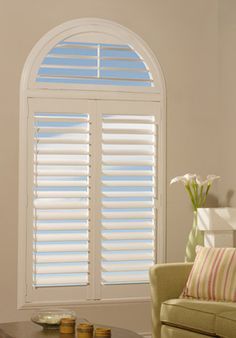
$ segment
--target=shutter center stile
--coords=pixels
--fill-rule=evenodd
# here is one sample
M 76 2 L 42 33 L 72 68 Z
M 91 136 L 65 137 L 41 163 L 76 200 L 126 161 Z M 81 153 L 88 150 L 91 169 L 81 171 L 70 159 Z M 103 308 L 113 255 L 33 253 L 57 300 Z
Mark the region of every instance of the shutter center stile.
M 101 180 L 101 118 L 99 113 L 97 110 L 97 100 L 89 100 L 88 104 L 90 115 L 91 122 L 90 135 L 90 156 L 91 160 L 90 167 L 90 207 L 89 211 L 90 215 L 90 248 L 89 252 L 90 289 L 88 290 L 87 297 L 88 300 L 98 300 L 101 298 L 100 287 L 101 276 L 100 265 L 101 248 L 100 233 L 101 204 L 101 194 L 100 190 Z

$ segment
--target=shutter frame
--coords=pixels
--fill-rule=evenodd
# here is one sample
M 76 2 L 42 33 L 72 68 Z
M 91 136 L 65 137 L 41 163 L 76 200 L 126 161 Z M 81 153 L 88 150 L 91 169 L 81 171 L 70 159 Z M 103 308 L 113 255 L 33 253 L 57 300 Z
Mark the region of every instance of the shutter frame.
M 31 175 L 30 169 L 33 167 L 28 164 L 28 154 L 32 154 L 27 149 L 28 140 L 26 131 L 27 129 L 27 121 L 29 113 L 28 107 L 32 97 L 35 101 L 39 98 L 44 105 L 46 98 L 60 98 L 58 99 L 66 98 L 72 101 L 79 98 L 85 99 L 89 98 L 106 99 L 143 100 L 147 102 L 151 100 L 161 102 L 161 110 L 165 112 L 165 83 L 161 68 L 154 55 L 142 39 L 124 27 L 109 21 L 98 19 L 80 19 L 67 22 L 55 28 L 43 36 L 34 47 L 32 51 L 26 60 L 21 80 L 20 97 L 20 146 L 19 169 L 19 200 L 18 263 L 18 289 L 17 304 L 18 308 L 27 308 L 31 307 L 35 304 L 49 306 L 50 302 L 56 304 L 55 300 L 77 304 L 78 300 L 72 302 L 73 296 L 68 298 L 69 292 L 63 299 L 59 297 L 57 292 L 51 289 L 49 294 L 45 297 L 43 293 L 34 297 L 31 291 L 30 275 L 28 273 L 31 266 L 29 255 L 31 229 L 28 220 L 32 217 L 31 213 L 27 211 L 31 198 L 30 192 L 27 193 L 29 179 Z M 91 91 L 91 87 L 84 85 L 79 86 L 82 91 L 78 91 L 78 86 L 72 85 L 70 90 L 64 86 L 60 87 L 60 91 L 56 88 L 48 85 L 41 91 L 42 86 L 35 86 L 34 80 L 38 67 L 47 51 L 59 41 L 76 33 L 79 42 L 83 38 L 85 42 L 92 39 L 96 41 L 94 33 L 94 23 L 100 41 L 106 41 L 109 43 L 120 43 L 120 41 L 130 42 L 140 54 L 144 56 L 145 62 L 149 65 L 155 81 L 155 88 L 133 88 L 129 87 L 129 91 L 124 92 L 122 87 L 112 88 L 108 86 L 101 86 Z M 162 193 L 165 191 L 165 114 L 161 124 L 161 152 L 162 164 L 158 166 L 160 172 Z M 162 262 L 165 258 L 164 237 L 164 227 L 160 233 L 161 236 L 159 248 L 159 257 Z M 165 225 L 165 199 L 162 194 L 160 218 L 161 224 Z M 83 304 L 83 297 L 77 292 L 79 299 Z M 71 295 L 74 294 L 74 287 L 71 291 Z M 120 293 L 116 296 L 124 297 Z M 48 304 L 44 301 L 48 298 Z M 128 295 L 133 292 L 127 292 Z
M 91 285 L 90 284 L 89 289 L 85 286 L 81 286 L 81 289 L 85 287 L 87 291 L 86 292 L 86 298 L 89 299 L 100 299 L 105 301 L 108 298 L 114 298 L 108 295 L 112 294 L 111 293 L 111 290 L 114 290 L 115 285 L 111 283 L 110 287 L 109 285 L 105 285 L 107 290 L 104 292 L 103 286 L 101 284 L 100 290 L 100 292 L 98 287 L 96 291 L 96 287 Z M 120 290 L 117 294 L 118 299 L 119 297 L 123 298 L 125 297 L 130 298 L 136 297 L 137 291 L 134 292 L 137 286 L 141 293 L 137 293 L 145 297 L 148 295 L 147 288 L 147 286 L 143 284 L 139 284 L 140 282 L 143 283 L 144 280 L 138 282 L 134 280 L 135 284 L 131 284 L 135 287 L 133 291 L 129 293 L 127 290 L 130 290 L 129 285 L 123 284 L 121 280 L 120 286 Z M 101 120 L 103 108 L 102 110 L 100 106 L 101 102 L 97 102 L 89 99 L 88 104 L 88 109 L 90 112 L 95 111 L 97 112 L 97 117 L 98 121 L 93 124 L 91 120 L 91 127 L 92 129 L 92 125 L 96 125 L 97 123 L 97 127 L 99 130 L 98 126 L 100 122 L 99 123 L 99 118 L 100 118 Z M 138 228 L 143 229 L 147 229 L 148 226 L 148 228 L 153 230 L 154 224 L 141 224 L 140 222 L 140 226 Z M 97 253 L 97 257 L 101 249 L 102 248 L 98 245 L 97 251 L 93 248 L 92 252 L 93 251 Z M 100 274 L 100 272 L 98 268 L 98 264 L 97 263 L 97 267 L 94 267 L 98 277 Z M 101 204 L 98 203 L 97 207 L 98 211 L 97 216 L 99 215 L 101 208 Z M 155 259 L 155 255 L 151 255 L 149 259 Z M 71 258 L 71 262 L 75 260 L 70 255 L 67 256 Z M 153 174 L 154 173 L 152 170 L 150 177 L 154 177 Z M 52 260 L 55 261 L 55 256 L 52 255 Z M 131 103 L 135 106 L 139 106 L 139 104 L 134 104 L 134 102 Z M 101 132 L 101 141 L 102 139 L 102 128 L 100 128 Z M 122 107 L 126 105 L 126 102 L 123 102 Z M 38 296 L 39 297 L 41 290 L 37 292 Z M 97 151 L 97 147 L 95 147 L 93 151 Z M 49 196 L 43 196 L 46 200 Z M 101 161 L 98 165 L 102 165 L 102 158 Z M 87 258 L 84 257 L 84 258 L 80 260 L 82 261 Z M 100 196 L 102 199 L 103 193 L 102 195 L 100 191 L 101 196 Z M 141 272 L 145 269 L 142 267 Z M 62 230 L 59 226 L 58 230 Z M 50 196 L 51 198 L 55 198 L 56 197 Z M 90 176 L 91 176 L 91 171 L 89 172 Z M 82 225 L 82 229 L 84 227 L 83 223 Z M 152 198 L 154 197 L 152 196 L 148 196 Z M 43 288 L 47 290 L 47 287 Z M 30 296 L 30 291 L 29 293 L 29 298 Z M 99 116 L 99 114 L 101 115 L 100 117 Z M 69 286 L 68 289 L 70 289 Z M 102 146 L 102 141 L 101 144 Z M 91 260 L 91 255 L 90 258 Z

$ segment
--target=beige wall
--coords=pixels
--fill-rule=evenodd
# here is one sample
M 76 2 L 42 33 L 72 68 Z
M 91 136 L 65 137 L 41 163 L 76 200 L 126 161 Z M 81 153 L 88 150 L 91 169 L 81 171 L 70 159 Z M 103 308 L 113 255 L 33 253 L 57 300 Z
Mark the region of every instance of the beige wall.
M 221 113 L 219 117 L 223 124 L 223 128 L 220 128 L 220 141 L 222 145 L 220 154 L 221 172 L 223 179 L 219 187 L 219 191 L 221 198 L 221 205 L 226 206 L 236 206 L 236 134 L 235 130 L 236 120 L 236 87 L 235 83 L 236 69 L 236 4 L 234 0 L 226 0 L 219 3 L 220 7 L 219 8 L 220 45 L 219 71 L 220 75 L 220 111 Z
M 54 27 L 68 20 L 83 17 L 95 17 L 113 20 L 131 29 L 146 41 L 154 52 L 162 66 L 167 86 L 167 235 L 167 261 L 183 261 L 185 243 L 192 220 L 191 209 L 182 186 L 174 186 L 170 189 L 168 183 L 171 177 L 188 172 L 195 172 L 205 175 L 209 173 L 218 173 L 217 152 L 216 142 L 217 138 L 215 118 L 218 112 L 217 96 L 218 84 L 217 61 L 218 41 L 218 13 L 217 0 L 121 0 L 117 1 L 105 0 L 49 0 L 33 1 L 29 0 L 13 1 L 0 0 L 0 40 L 1 44 L 0 83 L 0 150 L 1 156 L 0 179 L 1 210 L 0 219 L 0 322 L 28 319 L 30 312 L 16 310 L 17 227 L 18 123 L 19 109 L 18 98 L 20 75 L 24 62 L 31 49 L 41 36 Z M 101 322 L 130 328 L 139 331 L 150 331 L 150 311 L 149 304 L 127 304 L 116 306 L 84 306 L 79 308 L 79 314 L 95 322 Z

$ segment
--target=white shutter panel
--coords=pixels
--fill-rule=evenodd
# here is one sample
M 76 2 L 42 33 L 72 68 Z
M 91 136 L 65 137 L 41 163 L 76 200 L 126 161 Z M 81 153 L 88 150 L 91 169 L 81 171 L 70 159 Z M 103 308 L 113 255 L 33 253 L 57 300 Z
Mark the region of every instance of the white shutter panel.
M 88 114 L 73 113 L 67 112 L 35 112 L 33 116 L 34 122 L 34 171 L 33 176 L 34 180 L 33 193 L 34 197 L 33 210 L 33 286 L 37 288 L 51 286 L 80 286 L 88 284 L 89 262 L 89 168 L 90 161 L 89 148 L 90 134 L 89 136 L 90 123 Z
M 112 114 L 106 113 L 102 114 L 102 222 L 102 263 L 102 281 L 103 285 L 148 283 L 148 269 L 155 261 L 155 230 L 156 216 L 155 209 L 156 187 L 156 115 L 144 115 L 145 109 L 140 115 L 136 105 L 129 111 L 133 113 L 123 113 L 121 108 L 119 114 Z M 112 108 L 111 111 L 119 111 L 119 108 Z M 118 107 L 122 108 L 121 103 Z

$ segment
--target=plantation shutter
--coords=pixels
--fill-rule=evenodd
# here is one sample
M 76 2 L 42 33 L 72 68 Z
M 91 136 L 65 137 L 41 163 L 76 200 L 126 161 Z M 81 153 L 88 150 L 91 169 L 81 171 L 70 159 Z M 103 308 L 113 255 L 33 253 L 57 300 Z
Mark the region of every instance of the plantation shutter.
M 39 88 L 51 87 L 49 88 L 72 87 L 78 85 L 97 85 L 120 86 L 151 87 L 155 85 L 149 70 L 142 57 L 129 45 L 109 43 L 91 42 L 84 42 L 76 35 L 61 41 L 51 49 L 42 61 L 35 79 L 35 83 Z M 100 40 L 98 35 L 96 40 Z
M 74 299 L 75 286 L 78 299 L 97 299 L 145 297 L 149 294 L 148 277 L 149 267 L 155 262 L 156 242 L 157 156 L 158 104 L 153 102 L 74 100 L 30 99 L 29 129 L 33 140 L 29 144 L 29 153 L 33 154 L 28 166 L 32 173 L 33 189 L 29 189 L 29 201 L 33 201 L 29 208 L 29 219 L 33 224 L 32 238 L 28 243 L 28 251 L 32 256 L 32 288 L 28 290 L 30 296 L 35 295 L 38 300 L 43 296 L 54 298 L 54 292 L 66 300 L 69 296 Z M 59 288 L 63 288 L 63 292 L 55 292 Z
M 89 284 L 89 236 L 90 226 L 89 222 L 90 180 L 90 116 L 88 112 L 88 102 L 81 100 L 69 104 L 64 100 L 50 100 L 30 100 L 31 112 L 29 122 L 32 132 L 32 166 L 33 170 L 32 175 L 33 186 L 32 193 L 32 210 L 33 228 L 32 247 L 33 251 L 32 260 L 33 271 L 32 276 L 32 285 L 35 290 L 41 290 L 54 287 L 71 287 L 78 286 L 80 290 L 80 297 L 86 299 L 87 293 L 86 289 Z
M 118 296 L 132 297 L 135 293 L 141 296 L 148 294 L 148 271 L 155 261 L 156 239 L 156 211 L 157 189 L 156 185 L 157 179 L 157 130 L 159 106 L 155 103 L 109 101 L 111 102 L 100 102 L 99 110 L 101 115 L 102 133 L 102 138 L 101 209 L 101 269 L 102 297 L 107 298 L 114 296 L 115 289 Z

